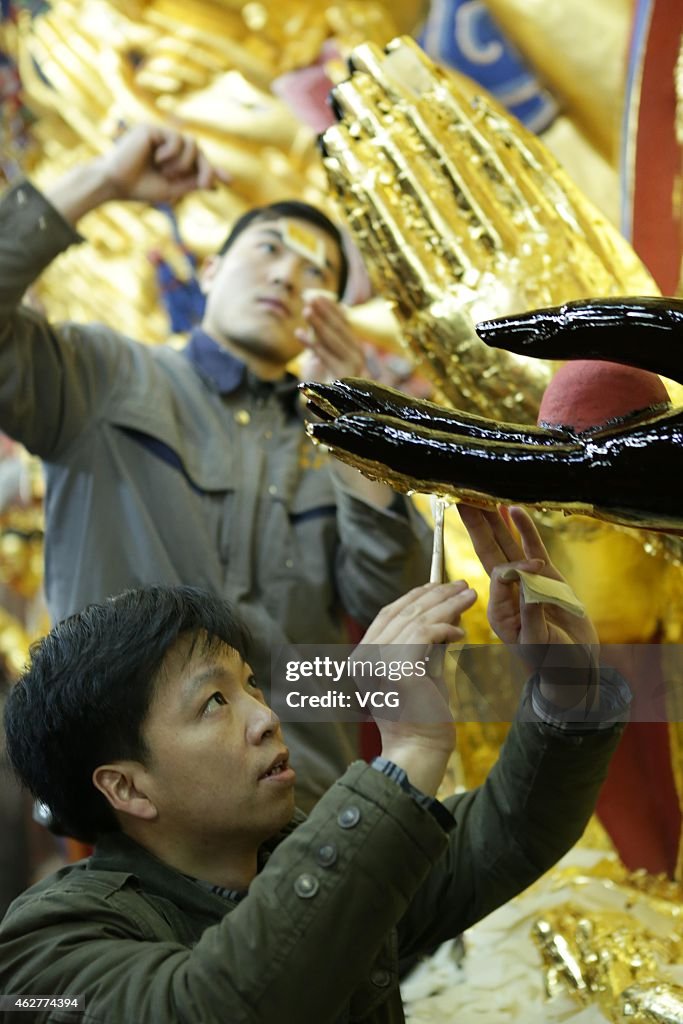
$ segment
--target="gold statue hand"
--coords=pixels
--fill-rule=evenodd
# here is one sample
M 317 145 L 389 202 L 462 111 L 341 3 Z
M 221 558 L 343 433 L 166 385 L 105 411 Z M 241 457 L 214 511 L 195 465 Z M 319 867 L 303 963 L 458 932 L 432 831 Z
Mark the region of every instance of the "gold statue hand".
M 445 398 L 458 408 L 521 422 L 533 421 L 551 370 L 548 364 L 486 349 L 475 336 L 473 322 L 590 295 L 657 294 L 657 287 L 628 244 L 576 188 L 541 142 L 462 76 L 438 69 L 410 38 L 403 38 L 390 43 L 385 52 L 367 43 L 351 53 L 352 76 L 332 92 L 340 123 L 326 131 L 322 140 L 325 165 L 333 190 L 368 264 L 376 289 L 391 301 L 413 354 Z

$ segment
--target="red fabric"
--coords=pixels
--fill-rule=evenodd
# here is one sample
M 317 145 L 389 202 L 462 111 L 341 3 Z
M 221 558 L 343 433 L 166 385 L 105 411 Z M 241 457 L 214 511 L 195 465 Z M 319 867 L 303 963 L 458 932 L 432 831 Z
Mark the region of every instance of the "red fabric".
M 681 813 L 672 770 L 664 681 L 661 658 L 662 646 L 654 643 L 611 645 L 604 649 L 605 661 L 617 669 L 628 681 L 633 693 L 632 718 L 612 762 L 598 802 L 597 813 L 626 866 L 631 869 L 643 868 L 652 873 L 674 874 L 681 828 Z
M 643 868 L 652 873 L 665 872 L 671 876 L 675 868 L 681 827 L 681 812 L 672 771 L 665 700 L 663 694 L 660 649 L 654 636 L 651 643 L 631 644 L 606 649 L 606 661 L 619 670 L 629 683 L 635 695 L 633 718 L 612 761 L 597 807 L 597 814 L 628 869 Z M 658 376 L 642 370 L 600 361 L 570 361 L 559 370 L 546 390 L 539 414 L 539 421 L 583 429 L 669 399 L 666 390 Z M 662 692 L 659 707 L 650 703 L 643 715 L 651 721 L 638 721 L 638 694 L 642 693 Z
M 665 295 L 676 295 L 683 252 L 683 205 L 675 200 L 676 189 L 681 173 L 681 150 L 675 136 L 675 113 L 676 109 L 675 70 L 683 27 L 683 4 L 678 0 L 651 0 L 649 20 L 641 37 L 635 41 L 638 53 L 639 86 L 629 98 L 629 122 L 636 125 L 634 144 L 628 146 L 626 171 L 630 179 L 632 206 L 632 244 Z
M 598 802 L 597 813 L 625 865 L 630 869 L 643 868 L 652 873 L 663 872 L 670 876 L 674 874 L 681 826 L 681 814 L 672 774 L 667 723 L 632 723 L 628 727 L 610 766 L 609 773 Z

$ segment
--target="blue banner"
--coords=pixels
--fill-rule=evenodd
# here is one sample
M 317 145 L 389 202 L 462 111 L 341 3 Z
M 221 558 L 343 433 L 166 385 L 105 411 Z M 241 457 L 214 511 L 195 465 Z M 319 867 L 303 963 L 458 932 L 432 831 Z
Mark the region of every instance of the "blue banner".
M 557 116 L 558 107 L 553 97 L 541 84 L 516 48 L 509 42 L 482 0 L 432 0 L 431 9 L 418 42 L 430 57 L 470 77 L 486 89 L 530 130 L 537 133 L 544 131 Z

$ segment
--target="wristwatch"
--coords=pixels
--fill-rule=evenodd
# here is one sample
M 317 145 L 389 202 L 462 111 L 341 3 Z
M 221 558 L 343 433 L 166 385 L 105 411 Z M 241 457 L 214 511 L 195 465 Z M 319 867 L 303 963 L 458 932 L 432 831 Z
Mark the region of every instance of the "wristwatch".
M 426 794 L 411 784 L 405 770 L 388 759 L 377 755 L 370 763 L 370 767 L 389 777 L 407 793 L 422 808 L 430 812 L 444 831 L 449 832 L 455 828 L 456 822 L 453 816 L 439 800 Z

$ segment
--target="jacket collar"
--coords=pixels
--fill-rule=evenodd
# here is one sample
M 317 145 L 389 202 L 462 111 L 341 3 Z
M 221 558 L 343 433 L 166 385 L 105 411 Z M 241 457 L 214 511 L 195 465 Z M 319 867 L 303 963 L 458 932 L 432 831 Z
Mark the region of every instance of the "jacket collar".
M 215 341 L 212 337 L 200 328 L 194 328 L 184 349 L 184 354 L 198 372 L 210 381 L 220 394 L 228 395 L 237 390 L 244 378 L 246 370 L 245 364 Z
M 183 353 L 199 374 L 221 395 L 233 395 L 243 384 L 256 397 L 274 394 L 278 397 L 286 411 L 295 415 L 298 407 L 298 380 L 293 374 L 287 373 L 279 380 L 272 382 L 262 381 L 249 371 L 244 363 L 222 346 L 201 328 L 195 328 L 192 332 Z
M 87 870 L 120 873 L 135 878 L 143 892 L 164 898 L 191 914 L 214 917 L 222 915 L 226 909 L 226 901 L 164 863 L 130 838 L 121 833 L 109 833 L 101 837 L 86 864 Z
M 193 913 L 214 915 L 225 913 L 227 898 L 216 893 L 216 888 L 189 877 L 166 864 L 122 832 L 112 832 L 101 836 L 86 864 L 87 870 L 124 873 L 137 879 L 144 891 L 167 899 Z M 303 812 L 296 810 L 289 824 L 272 839 L 263 844 L 259 852 L 259 870 L 264 866 L 270 855 L 280 842 L 305 820 Z

